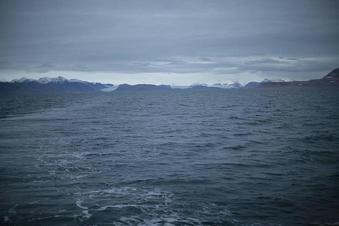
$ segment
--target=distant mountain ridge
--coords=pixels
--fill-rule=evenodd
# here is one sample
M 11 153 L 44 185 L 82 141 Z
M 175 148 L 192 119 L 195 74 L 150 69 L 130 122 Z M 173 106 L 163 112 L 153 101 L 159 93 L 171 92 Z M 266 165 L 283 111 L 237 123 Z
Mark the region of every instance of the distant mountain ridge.
M 97 83 L 93 83 L 81 80 L 75 79 L 68 79 L 64 77 L 60 76 L 56 77 L 44 77 L 37 79 L 32 79 L 24 77 L 23 77 L 19 79 L 14 79 L 9 83 L 23 83 L 32 82 L 36 82 L 44 84 L 51 83 L 65 83 L 63 82 L 76 83 L 93 84 L 99 84 Z
M 306 81 L 275 81 L 265 80 L 261 82 L 250 82 L 246 84 L 245 88 L 257 88 L 274 87 L 295 86 L 332 86 L 339 87 L 339 68 L 336 68 L 330 72 L 322 78 L 318 79 L 314 79 Z
M 323 79 L 327 80 L 331 82 L 338 82 L 339 80 L 339 68 L 337 68 L 333 70 L 332 71 L 322 78 Z
M 226 83 L 222 84 L 220 83 L 216 83 L 210 86 L 212 87 L 221 88 L 228 89 L 239 88 L 243 87 L 241 83 L 237 82 L 232 82 L 234 83 Z
M 72 79 L 67 79 L 61 76 L 59 76 L 54 78 L 50 78 L 46 77 L 37 79 L 29 79 L 24 77 L 20 79 L 15 79 L 9 82 L 0 82 L 0 94 L 21 94 L 40 93 L 77 92 L 89 92 L 110 91 L 115 87 L 111 84 L 93 83 L 89 82 L 80 80 Z
M 177 86 L 163 85 L 143 84 L 138 84 L 134 85 L 124 84 L 119 85 L 116 91 L 159 91 L 180 90 L 188 90 L 186 89 L 192 90 L 196 90 L 225 89 L 241 88 L 242 86 L 240 83 L 236 82 L 228 84 L 227 83 L 223 84 L 218 83 L 211 85 L 204 84 L 200 84 L 188 86 Z
M 319 86 L 323 87 L 332 86 L 339 87 L 339 68 L 336 68 L 322 78 L 305 81 L 292 81 L 276 80 L 274 81 L 266 79 L 261 82 L 249 82 L 244 86 L 237 82 L 220 84 L 222 83 L 216 83 L 212 85 L 201 84 L 189 86 L 175 86 L 163 85 L 141 84 L 134 85 L 122 84 L 117 86 L 110 84 L 95 83 L 74 79 L 67 79 L 61 76 L 53 78 L 45 77 L 37 79 L 22 78 L 13 80 L 9 82 L 0 82 L 0 94 L 19 94 L 64 92 L 107 92 L 116 91 L 120 92 L 137 91 L 158 91 L 181 90 L 185 89 L 198 91 L 211 90 L 247 88 L 285 87 L 286 86 Z
M 168 85 L 161 85 L 143 84 L 132 85 L 126 84 L 122 84 L 117 87 L 116 91 L 124 91 L 122 92 L 131 91 L 165 91 L 172 90 L 172 87 Z

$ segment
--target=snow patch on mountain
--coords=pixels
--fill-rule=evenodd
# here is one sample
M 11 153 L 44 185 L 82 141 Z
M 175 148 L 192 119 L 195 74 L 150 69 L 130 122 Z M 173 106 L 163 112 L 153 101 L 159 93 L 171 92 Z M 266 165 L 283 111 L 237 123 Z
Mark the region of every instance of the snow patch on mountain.
M 242 86 L 243 85 L 238 82 L 234 82 L 232 83 L 216 83 L 210 86 L 211 87 L 221 88 L 228 89 L 237 88 L 241 88 Z
M 31 82 L 35 81 L 37 80 L 26 78 L 27 77 L 23 77 L 19 79 L 14 79 L 10 82 L 15 83 Z
M 90 82 L 80 80 L 76 79 L 68 79 L 62 76 L 57 76 L 59 77 L 42 77 L 38 79 L 28 79 L 30 78 L 23 77 L 19 79 L 14 79 L 10 82 L 15 83 L 32 82 L 37 82 L 42 84 L 55 83 L 62 83 L 66 82 L 73 83 L 77 83 L 90 84 Z

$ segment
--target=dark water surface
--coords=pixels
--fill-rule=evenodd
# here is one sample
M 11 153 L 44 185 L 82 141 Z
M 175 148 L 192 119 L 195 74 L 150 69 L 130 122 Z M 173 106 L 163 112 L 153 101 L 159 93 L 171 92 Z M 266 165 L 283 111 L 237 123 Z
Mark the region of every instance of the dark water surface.
M 5 225 L 312 225 L 333 224 L 339 221 L 339 92 L 335 90 L 306 88 L 277 88 L 258 90 L 245 90 L 149 92 L 130 92 L 92 95 L 86 94 L 16 97 L 0 97 L 0 224 Z

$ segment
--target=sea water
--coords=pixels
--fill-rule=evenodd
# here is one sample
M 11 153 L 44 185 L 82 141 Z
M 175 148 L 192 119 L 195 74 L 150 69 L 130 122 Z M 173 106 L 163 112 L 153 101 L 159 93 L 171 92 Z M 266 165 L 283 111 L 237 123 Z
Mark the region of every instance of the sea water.
M 214 90 L 195 91 L 191 90 L 177 90 L 160 92 L 115 92 L 103 94 L 72 94 L 17 96 L 1 96 L 0 101 L 0 225 L 234 225 L 315 225 L 334 224 L 339 221 L 339 94 L 338 89 L 295 87 L 293 88 Z

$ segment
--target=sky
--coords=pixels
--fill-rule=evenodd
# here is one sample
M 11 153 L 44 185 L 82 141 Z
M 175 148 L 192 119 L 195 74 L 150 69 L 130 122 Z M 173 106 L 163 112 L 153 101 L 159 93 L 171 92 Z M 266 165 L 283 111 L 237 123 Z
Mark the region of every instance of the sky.
M 259 81 L 264 79 L 305 80 L 321 77 L 339 65 L 339 0 L 286 0 L 282 1 L 262 0 L 133 0 L 20 0 L 0 0 L 0 80 L 6 81 L 22 77 L 36 78 L 61 76 L 83 80 L 116 84 L 127 83 L 131 84 L 144 83 L 180 85 L 221 83 Z

